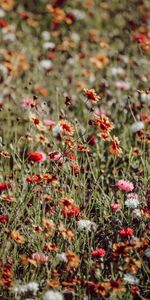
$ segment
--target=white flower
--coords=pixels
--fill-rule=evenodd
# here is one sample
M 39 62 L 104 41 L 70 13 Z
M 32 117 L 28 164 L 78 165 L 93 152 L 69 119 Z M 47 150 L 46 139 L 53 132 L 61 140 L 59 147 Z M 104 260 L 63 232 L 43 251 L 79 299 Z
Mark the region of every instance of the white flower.
M 39 290 L 39 286 L 37 282 L 29 282 L 27 285 L 28 292 L 29 291 L 33 292 L 33 293 L 35 296 L 38 290 Z
M 6 33 L 3 38 L 5 41 L 15 41 L 16 39 L 16 35 L 15 34 L 10 32 L 11 33 Z
M 73 9 L 75 10 L 72 10 L 72 12 L 77 20 L 81 20 L 86 18 L 86 13 L 83 11 L 77 9 Z
M 41 35 L 42 35 L 42 37 L 45 41 L 49 41 L 51 37 L 51 36 L 49 31 L 43 31 Z
M 2 9 L 0 9 L 0 18 L 3 18 L 5 15 L 5 11 Z
M 62 129 L 58 123 L 57 125 L 53 126 L 52 129 L 53 136 L 55 137 L 62 133 Z
M 134 209 L 138 207 L 139 203 L 138 199 L 127 199 L 125 202 L 125 206 L 129 208 L 133 208 Z
M 43 68 L 47 70 L 49 70 L 52 66 L 53 65 L 51 60 L 41 60 L 40 64 L 42 68 Z
M 144 252 L 145 255 L 149 258 L 150 258 L 150 249 L 146 249 Z
M 144 129 L 144 123 L 141 121 L 136 121 L 138 122 L 134 122 L 131 127 L 131 131 L 134 133 L 135 133 L 143 129 Z
M 63 262 L 67 263 L 68 261 L 68 260 L 65 253 L 63 252 L 56 255 L 56 257 L 60 260 L 58 261 Z
M 93 222 L 89 220 L 85 220 L 83 219 L 77 222 L 77 226 L 79 231 L 83 231 L 84 230 L 88 232 L 91 231 L 96 231 L 97 226 L 96 223 Z
M 55 47 L 55 43 L 50 42 L 47 42 L 43 43 L 43 48 L 46 49 L 54 49 Z
M 64 300 L 64 298 L 63 294 L 62 294 L 59 292 L 51 290 L 50 290 L 46 292 L 43 297 L 43 300 Z
M 115 75 L 113 76 L 117 75 L 121 75 L 125 73 L 124 69 L 121 67 L 113 67 L 111 70 L 112 75 Z
M 138 284 L 139 283 L 139 279 L 133 275 L 128 273 L 126 274 L 125 274 L 123 279 L 130 284 Z
M 79 42 L 80 40 L 80 35 L 78 33 L 74 32 L 72 32 L 71 37 L 71 39 L 75 42 Z
M 141 218 L 141 213 L 140 209 L 134 209 L 132 212 L 132 217 L 135 218 Z

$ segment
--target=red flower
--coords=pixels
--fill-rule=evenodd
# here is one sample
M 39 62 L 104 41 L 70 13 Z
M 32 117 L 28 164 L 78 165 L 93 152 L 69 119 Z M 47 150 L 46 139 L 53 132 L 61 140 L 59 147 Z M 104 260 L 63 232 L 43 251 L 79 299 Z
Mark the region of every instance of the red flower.
M 4 191 L 5 189 L 6 191 L 9 186 L 4 182 L 0 182 L 0 192 Z
M 113 212 L 115 212 L 119 210 L 120 210 L 120 204 L 116 203 L 112 203 L 110 206 Z
M 146 34 L 139 33 L 135 33 L 134 36 L 134 40 L 140 43 L 144 43 L 148 42 L 148 38 Z
M 8 222 L 8 219 L 6 215 L 0 215 L 0 223 L 5 224 L 9 223 Z
M 101 257 L 105 256 L 106 252 L 103 248 L 101 248 L 94 250 L 92 253 L 92 257 Z
M 36 174 L 38 175 L 35 175 L 31 177 L 27 177 L 26 180 L 28 182 L 35 182 L 33 183 L 39 182 L 40 178 L 40 175 Z
M 33 152 L 28 152 L 27 156 L 29 160 L 33 161 L 34 162 L 38 162 L 36 163 L 40 162 L 44 162 L 42 161 L 46 160 L 46 154 L 40 151 L 37 151 Z
M 4 19 L 0 19 L 0 27 L 3 28 L 7 27 L 7 23 Z
M 62 213 L 66 216 L 70 218 L 73 216 L 78 216 L 80 212 L 79 208 L 76 206 L 71 205 L 73 206 L 69 207 L 66 207 L 62 209 Z
M 124 229 L 124 228 L 119 231 L 120 236 L 125 237 L 132 237 L 134 232 L 133 233 L 133 229 L 131 228 Z

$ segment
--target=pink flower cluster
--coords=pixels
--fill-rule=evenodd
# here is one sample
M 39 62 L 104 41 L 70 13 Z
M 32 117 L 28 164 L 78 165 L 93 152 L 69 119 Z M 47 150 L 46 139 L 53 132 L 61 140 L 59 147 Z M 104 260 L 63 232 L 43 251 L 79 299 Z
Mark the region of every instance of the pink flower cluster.
M 134 188 L 134 187 L 133 183 L 122 179 L 120 180 L 117 182 L 116 181 L 116 186 L 121 190 L 127 192 L 131 192 Z

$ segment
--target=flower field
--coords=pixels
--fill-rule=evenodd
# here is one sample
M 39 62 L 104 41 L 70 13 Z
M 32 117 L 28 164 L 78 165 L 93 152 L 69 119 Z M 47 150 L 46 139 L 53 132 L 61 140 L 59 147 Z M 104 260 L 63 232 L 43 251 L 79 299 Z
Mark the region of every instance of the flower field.
M 0 0 L 0 217 L 1 246 L 0 251 L 0 300 L 96 300 L 100 299 L 121 300 L 150 300 L 150 272 L 149 268 L 150 250 L 149 236 L 150 196 L 149 176 L 150 106 L 150 2 L 146 0 L 111 1 L 103 0 Z

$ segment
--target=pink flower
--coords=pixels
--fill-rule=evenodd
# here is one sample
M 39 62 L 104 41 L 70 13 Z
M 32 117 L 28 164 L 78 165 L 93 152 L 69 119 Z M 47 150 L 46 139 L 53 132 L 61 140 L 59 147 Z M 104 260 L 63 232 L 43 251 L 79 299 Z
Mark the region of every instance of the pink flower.
M 55 126 L 57 124 L 56 121 L 51 120 L 47 119 L 45 121 L 44 119 L 44 124 L 49 127 Z
M 132 237 L 134 232 L 133 233 L 133 229 L 132 228 L 128 228 L 126 229 L 124 228 L 119 231 L 120 236 L 125 237 Z
M 129 82 L 121 81 L 117 81 L 115 84 L 116 88 L 122 90 L 128 90 L 130 87 L 130 83 Z
M 23 98 L 21 101 L 21 105 L 22 107 L 28 109 L 26 108 L 31 108 L 34 104 L 34 100 L 31 98 Z
M 28 152 L 27 155 L 28 159 L 34 162 L 38 162 L 36 163 L 43 162 L 45 159 L 46 161 L 46 154 L 44 152 L 38 151 L 34 151 L 36 152 Z
M 32 255 L 32 259 L 38 262 L 38 263 L 43 264 L 49 260 L 49 257 L 44 255 L 45 254 L 39 253 L 33 253 Z
M 134 186 L 132 182 L 126 181 L 122 179 L 120 180 L 116 183 L 116 185 L 119 189 L 124 191 L 127 192 L 131 192 L 134 188 Z
M 101 257 L 105 256 L 106 252 L 103 248 L 101 248 L 94 250 L 92 253 L 92 257 Z
M 119 211 L 120 209 L 120 204 L 116 203 L 112 203 L 110 206 L 113 212 Z
M 53 161 L 60 163 L 62 163 L 64 159 L 61 153 L 57 151 L 53 152 L 51 152 L 48 154 L 48 158 L 49 160 L 55 162 Z
M 136 193 L 129 193 L 128 195 L 127 193 L 127 198 L 133 200 L 138 200 L 138 194 Z

